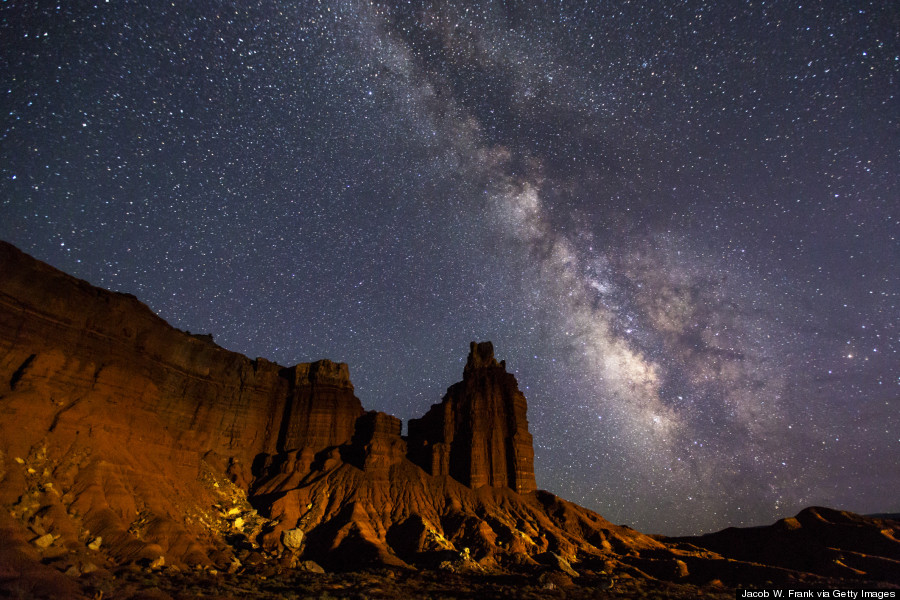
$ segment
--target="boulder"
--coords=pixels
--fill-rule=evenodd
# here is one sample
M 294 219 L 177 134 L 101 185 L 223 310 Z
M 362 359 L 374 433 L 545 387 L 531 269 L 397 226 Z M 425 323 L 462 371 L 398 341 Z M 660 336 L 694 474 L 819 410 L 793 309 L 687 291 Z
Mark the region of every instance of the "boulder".
M 304 538 L 304 534 L 303 529 L 295 528 L 293 529 L 283 531 L 281 535 L 281 541 L 284 546 L 292 550 L 297 550 L 301 548 Z

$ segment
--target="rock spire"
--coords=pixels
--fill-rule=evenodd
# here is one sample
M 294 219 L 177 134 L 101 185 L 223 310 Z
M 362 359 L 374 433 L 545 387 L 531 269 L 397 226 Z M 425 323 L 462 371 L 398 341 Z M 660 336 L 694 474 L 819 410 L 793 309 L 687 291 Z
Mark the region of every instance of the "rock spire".
M 519 389 L 515 376 L 506 372 L 505 363 L 495 360 L 492 342 L 472 342 L 462 381 L 451 386 L 440 404 L 434 405 L 423 418 L 409 421 L 409 442 L 411 458 L 431 475 L 448 475 L 473 489 L 485 486 L 510 488 L 520 493 L 529 493 L 536 489 L 533 465 L 532 437 L 528 430 L 526 399 Z

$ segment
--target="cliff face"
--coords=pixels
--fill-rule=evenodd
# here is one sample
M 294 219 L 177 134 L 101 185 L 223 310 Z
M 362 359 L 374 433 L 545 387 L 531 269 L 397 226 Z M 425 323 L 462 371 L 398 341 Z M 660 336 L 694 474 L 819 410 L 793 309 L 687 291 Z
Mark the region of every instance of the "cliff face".
M 415 462 L 432 475 L 449 475 L 473 489 L 483 486 L 508 487 L 522 494 L 536 490 L 533 464 L 534 451 L 526 417 L 526 399 L 519 389 L 514 376 L 506 372 L 505 363 L 497 363 L 491 342 L 477 343 L 473 342 L 461 382 L 450 387 L 441 404 L 433 406 L 425 416 L 409 422 L 409 440 Z
M 34 400 L 19 416 L 27 421 L 27 429 L 43 430 L 43 420 L 51 418 L 47 432 L 73 431 L 72 435 L 81 435 L 79 416 L 88 406 L 101 405 L 133 416 L 134 431 L 141 431 L 141 418 L 160 425 L 173 440 L 159 440 L 159 451 L 213 452 L 250 462 L 258 453 L 308 446 L 317 450 L 351 440 L 356 418 L 364 412 L 350 382 L 347 365 L 326 360 L 285 368 L 264 359 L 252 360 L 214 345 L 208 336 L 193 336 L 172 328 L 132 296 L 105 291 L 68 276 L 30 258 L 8 244 L 0 243 L 0 366 L 9 401 Z M 195 468 L 197 461 L 186 458 L 186 467 Z
M 0 461 L 10 466 L 0 472 L 0 502 L 18 507 L 16 513 L 38 533 L 48 528 L 32 523 L 41 511 L 53 510 L 54 547 L 83 546 L 82 535 L 99 536 L 116 561 L 169 556 L 169 560 L 207 563 L 215 553 L 196 541 L 207 534 L 201 522 L 218 518 L 209 507 L 221 502 L 225 487 L 236 484 L 232 497 L 243 495 L 253 479 L 253 464 L 259 457 L 301 448 L 313 453 L 351 441 L 356 421 L 364 412 L 350 382 L 347 366 L 326 360 L 285 368 L 264 359 L 252 360 L 214 345 L 208 336 L 193 336 L 172 328 L 133 297 L 98 289 L 38 262 L 5 243 L 0 243 Z M 147 537 L 133 526 L 148 514 L 161 534 Z
M 347 365 L 326 360 L 313 363 L 303 363 L 286 370 L 290 383 L 284 414 L 279 430 L 278 451 L 285 451 L 308 448 L 315 452 L 331 446 L 339 446 L 350 441 L 353 437 L 357 420 L 364 412 L 359 400 L 354 395 Z

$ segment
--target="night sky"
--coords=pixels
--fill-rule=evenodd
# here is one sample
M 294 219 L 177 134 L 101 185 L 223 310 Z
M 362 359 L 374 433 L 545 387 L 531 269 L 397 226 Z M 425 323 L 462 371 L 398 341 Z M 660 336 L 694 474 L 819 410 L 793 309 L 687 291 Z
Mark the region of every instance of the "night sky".
M 528 399 L 538 485 L 645 532 L 676 534 L 767 523 L 815 504 L 866 512 L 900 511 L 900 14 L 895 2 L 538 2 L 373 4 L 365 2 L 54 2 L 5 0 L 0 6 L 0 236 L 40 259 L 101 287 L 134 294 L 177 328 L 213 335 L 224 348 L 287 365 L 326 357 L 347 363 L 362 405 L 409 419 L 423 414 L 461 375 L 470 340 L 491 340 Z

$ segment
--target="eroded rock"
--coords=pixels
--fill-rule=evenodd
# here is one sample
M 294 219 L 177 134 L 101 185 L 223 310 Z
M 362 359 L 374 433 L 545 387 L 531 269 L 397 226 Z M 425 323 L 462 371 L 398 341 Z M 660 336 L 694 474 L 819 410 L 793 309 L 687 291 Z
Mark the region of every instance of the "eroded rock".
M 450 387 L 441 403 L 433 406 L 423 418 L 409 421 L 409 443 L 413 460 L 432 475 L 449 475 L 469 487 L 508 487 L 520 493 L 535 491 L 532 437 L 528 430 L 526 401 L 513 375 L 506 372 L 505 362 L 496 362 L 491 342 L 472 343 L 462 381 Z

